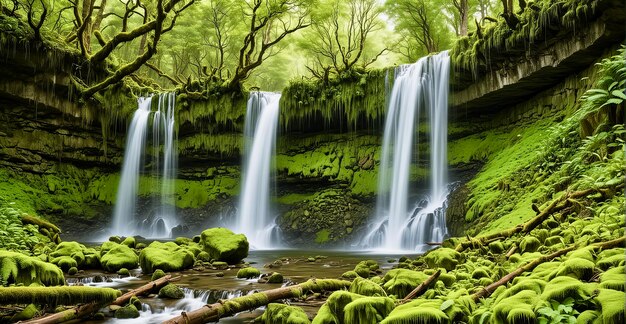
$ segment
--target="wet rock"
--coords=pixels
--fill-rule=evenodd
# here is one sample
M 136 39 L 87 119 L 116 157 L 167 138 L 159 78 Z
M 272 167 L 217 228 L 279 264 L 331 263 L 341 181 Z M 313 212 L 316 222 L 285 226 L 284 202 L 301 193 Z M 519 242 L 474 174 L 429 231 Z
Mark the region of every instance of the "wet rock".
M 186 225 L 182 225 L 180 224 L 172 228 L 171 232 L 171 236 L 174 237 L 185 236 L 189 235 L 191 231 L 189 227 Z
M 277 272 L 273 272 L 267 279 L 267 283 L 277 284 L 280 283 L 282 284 L 284 279 L 283 280 L 283 275 Z
M 158 297 L 161 298 L 180 299 L 184 298 L 184 293 L 182 289 L 176 285 L 174 284 L 168 284 L 159 290 Z
M 236 234 L 225 228 L 212 228 L 202 232 L 201 237 L 201 243 L 203 246 L 205 251 L 208 252 L 212 259 L 234 264 L 244 259 L 248 254 L 249 244 L 246 237 L 242 234 Z
M 115 318 L 120 319 L 125 319 L 138 318 L 140 315 L 138 309 L 133 305 L 131 304 L 120 308 L 115 311 Z

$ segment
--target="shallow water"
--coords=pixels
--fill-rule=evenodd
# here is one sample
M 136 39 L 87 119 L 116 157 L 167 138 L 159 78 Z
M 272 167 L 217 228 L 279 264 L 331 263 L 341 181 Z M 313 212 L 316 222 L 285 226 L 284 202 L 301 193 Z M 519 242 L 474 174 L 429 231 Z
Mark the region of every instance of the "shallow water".
M 226 299 L 236 297 L 257 291 L 279 288 L 282 284 L 272 284 L 258 283 L 256 279 L 236 279 L 238 268 L 231 268 L 224 270 L 189 270 L 172 273 L 173 277 L 181 276 L 175 283 L 186 290 L 186 297 L 181 300 L 169 300 L 152 297 L 139 297 L 143 304 L 140 318 L 129 320 L 118 320 L 110 317 L 103 321 L 90 321 L 90 323 L 159 323 L 178 315 L 183 311 L 189 311 L 200 308 L 205 304 L 215 302 L 219 299 Z M 249 256 L 244 260 L 264 273 L 279 272 L 284 276 L 285 280 L 297 283 L 303 282 L 311 278 L 338 278 L 345 272 L 353 269 L 358 262 L 369 259 L 377 261 L 384 272 L 391 269 L 401 255 L 348 251 L 257 250 L 250 252 Z M 136 288 L 150 281 L 150 276 L 142 275 L 139 268 L 131 271 L 131 277 L 124 278 L 114 275 L 93 271 L 86 271 L 78 276 L 67 277 L 68 285 L 80 280 L 85 285 L 116 288 L 125 291 Z M 262 308 L 251 312 L 240 313 L 233 317 L 219 321 L 226 323 L 249 323 L 256 317 L 262 314 Z M 282 266 L 270 268 L 264 266 L 272 263 L 276 260 L 282 260 Z M 317 307 L 303 307 L 308 313 L 313 314 L 317 311 Z M 105 281 L 97 283 L 93 280 L 95 276 L 103 276 Z M 309 262 L 308 258 L 317 256 L 316 262 Z M 220 272 L 224 272 L 223 278 L 215 275 Z M 416 256 L 407 254 L 408 258 Z

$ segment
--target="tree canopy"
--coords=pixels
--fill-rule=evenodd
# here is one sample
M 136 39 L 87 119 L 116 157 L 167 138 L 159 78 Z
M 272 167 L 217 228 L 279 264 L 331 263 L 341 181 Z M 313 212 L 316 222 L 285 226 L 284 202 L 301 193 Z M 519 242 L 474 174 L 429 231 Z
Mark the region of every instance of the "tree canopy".
M 525 1 L 501 0 L 352 0 L 342 1 L 320 0 L 21 0 L 0 0 L 1 14 L 19 18 L 30 26 L 33 37 L 80 53 L 85 62 L 74 82 L 85 99 L 127 78 L 162 88 L 178 87 L 191 91 L 203 91 L 209 88 L 236 90 L 254 86 L 269 90 L 280 90 L 292 79 L 319 79 L 324 81 L 369 68 L 414 62 L 422 56 L 450 48 L 456 39 L 477 32 L 492 22 L 503 18 L 511 28 L 515 28 L 516 8 L 523 9 Z M 107 73 L 101 76 L 84 76 L 95 65 L 104 66 Z

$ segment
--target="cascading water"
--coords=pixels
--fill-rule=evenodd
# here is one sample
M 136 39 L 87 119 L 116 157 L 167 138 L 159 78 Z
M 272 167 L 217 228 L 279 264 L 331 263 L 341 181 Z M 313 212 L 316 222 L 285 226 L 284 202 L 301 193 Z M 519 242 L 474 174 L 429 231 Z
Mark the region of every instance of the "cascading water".
M 277 227 L 271 217 L 269 202 L 271 183 L 271 166 L 275 150 L 278 123 L 280 94 L 265 92 L 252 92 L 248 101 L 244 131 L 245 143 L 244 147 L 243 180 L 239 207 L 235 227 L 237 231 L 246 235 L 254 248 L 268 248 L 276 245 L 278 241 L 278 234 Z
M 379 175 L 379 192 L 377 204 L 378 220 L 370 226 L 371 230 L 360 244 L 366 247 L 390 250 L 412 250 L 420 252 L 424 251 L 429 247 L 425 243 L 442 241 L 447 232 L 445 225 L 445 205 L 447 194 L 447 119 L 449 84 L 449 59 L 447 51 L 436 55 L 422 58 L 417 63 L 398 67 L 395 72 L 396 76 L 389 101 L 383 140 L 383 145 Z M 430 190 L 427 198 L 409 211 L 409 181 L 414 142 L 416 121 L 420 120 L 420 113 L 425 113 L 429 119 L 430 135 Z
M 116 235 L 141 235 L 149 237 L 167 237 L 171 229 L 177 222 L 174 205 L 174 182 L 177 169 L 177 151 L 175 145 L 176 138 L 174 118 L 175 104 L 175 93 L 167 93 L 157 96 L 157 111 L 152 111 L 152 97 L 143 97 L 138 99 L 138 108 L 134 115 L 129 128 L 122 170 L 114 212 L 112 233 Z M 152 115 L 153 175 L 155 184 L 160 182 L 160 196 L 155 208 L 151 214 L 141 219 L 136 219 L 137 207 L 136 209 L 140 176 L 144 166 L 144 156 L 151 113 Z

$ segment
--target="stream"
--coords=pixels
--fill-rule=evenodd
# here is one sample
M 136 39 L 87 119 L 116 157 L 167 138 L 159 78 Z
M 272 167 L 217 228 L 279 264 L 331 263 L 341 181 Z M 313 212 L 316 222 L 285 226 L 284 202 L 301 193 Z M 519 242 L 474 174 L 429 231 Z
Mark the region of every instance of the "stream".
M 208 303 L 213 303 L 221 299 L 228 299 L 264 290 L 274 289 L 291 282 L 300 283 L 312 278 L 338 278 L 345 272 L 353 269 L 358 262 L 369 259 L 377 261 L 382 271 L 386 272 L 394 266 L 401 255 L 386 254 L 375 252 L 358 251 L 284 250 L 251 250 L 245 261 L 263 273 L 279 272 L 285 277 L 285 284 L 258 283 L 256 279 L 237 279 L 236 275 L 239 268 L 231 268 L 223 270 L 204 269 L 199 271 L 193 269 L 171 273 L 173 277 L 181 276 L 175 283 L 185 291 L 185 298 L 176 300 L 158 298 L 154 295 L 139 297 L 143 305 L 139 318 L 131 319 L 117 319 L 110 317 L 100 321 L 90 321 L 86 323 L 159 323 L 178 315 L 183 311 L 191 311 L 199 308 Z M 90 270 L 66 278 L 69 285 L 82 284 L 87 286 L 108 287 L 126 291 L 137 288 L 150 281 L 150 275 L 142 275 L 140 268 L 131 270 L 131 277 L 121 278 L 117 275 Z M 250 312 L 244 312 L 220 321 L 224 323 L 250 323 L 263 312 L 263 307 Z M 312 317 L 316 313 L 319 306 L 306 306 L 301 307 Z M 276 266 L 272 264 L 279 259 L 282 265 Z M 308 258 L 315 258 L 315 262 L 310 262 Z M 223 273 L 224 277 L 218 277 L 217 273 Z M 416 257 L 407 253 L 406 257 Z

